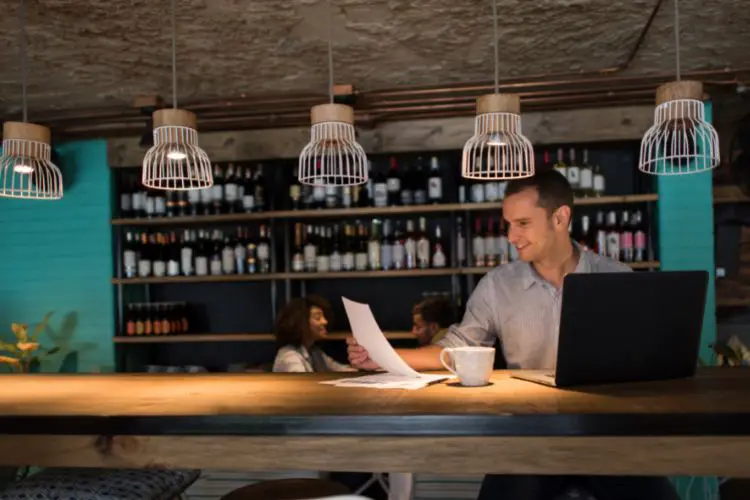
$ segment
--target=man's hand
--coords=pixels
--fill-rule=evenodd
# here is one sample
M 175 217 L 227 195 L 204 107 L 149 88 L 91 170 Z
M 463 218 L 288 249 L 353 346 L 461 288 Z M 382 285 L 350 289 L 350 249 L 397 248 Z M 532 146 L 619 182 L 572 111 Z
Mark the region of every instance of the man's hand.
M 349 335 L 346 338 L 349 363 L 355 368 L 362 370 L 376 370 L 380 368 L 375 362 L 371 360 L 366 349 L 357 343 L 353 336 Z

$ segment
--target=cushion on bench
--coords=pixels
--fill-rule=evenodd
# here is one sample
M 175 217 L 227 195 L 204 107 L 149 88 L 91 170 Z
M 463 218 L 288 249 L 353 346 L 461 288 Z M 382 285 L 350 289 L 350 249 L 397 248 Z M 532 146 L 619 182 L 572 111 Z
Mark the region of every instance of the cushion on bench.
M 190 486 L 201 475 L 199 470 L 128 469 L 69 468 L 52 468 L 46 469 L 10 486 L 0 493 L 0 500 L 172 500 Z

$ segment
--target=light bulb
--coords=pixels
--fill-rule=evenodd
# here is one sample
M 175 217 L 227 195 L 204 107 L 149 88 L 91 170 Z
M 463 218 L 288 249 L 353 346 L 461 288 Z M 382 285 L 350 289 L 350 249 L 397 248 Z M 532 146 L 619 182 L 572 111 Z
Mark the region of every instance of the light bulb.
M 25 163 L 19 163 L 15 165 L 14 166 L 14 172 L 20 174 L 31 174 L 33 171 L 33 167 Z
M 506 144 L 505 139 L 504 141 L 504 136 L 496 132 L 490 135 L 487 141 L 487 145 L 490 146 L 505 146 Z
M 167 153 L 167 158 L 171 160 L 178 161 L 180 161 L 186 159 L 187 155 L 184 153 L 178 150 L 173 150 Z

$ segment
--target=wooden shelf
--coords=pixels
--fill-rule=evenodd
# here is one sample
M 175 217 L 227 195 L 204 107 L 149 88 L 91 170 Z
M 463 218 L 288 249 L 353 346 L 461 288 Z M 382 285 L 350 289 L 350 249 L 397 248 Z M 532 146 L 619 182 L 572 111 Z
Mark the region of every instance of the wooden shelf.
M 750 197 L 746 196 L 739 186 L 733 185 L 724 185 L 722 186 L 715 186 L 713 189 L 713 194 L 714 204 L 741 203 L 750 202 Z
M 113 338 L 114 343 L 119 344 L 169 343 L 213 342 L 262 342 L 275 341 L 274 335 L 270 333 L 197 333 L 195 334 L 172 335 L 158 336 L 117 336 Z M 384 332 L 386 337 L 390 340 L 414 339 L 415 337 L 411 332 L 403 331 L 396 331 L 392 332 Z M 328 334 L 325 340 L 344 340 L 347 333 L 341 332 L 333 332 Z
M 196 283 L 211 282 L 237 282 L 283 280 L 355 279 L 416 277 L 429 276 L 474 275 L 484 274 L 494 268 L 486 267 L 473 267 L 469 268 L 414 269 L 406 270 L 374 271 L 309 272 L 292 272 L 259 274 L 225 275 L 163 277 L 135 278 L 129 279 L 113 278 L 112 283 L 117 285 L 140 284 Z M 660 267 L 659 261 L 652 261 L 628 264 L 634 269 L 655 269 Z
M 750 307 L 750 297 L 716 297 L 716 307 Z
M 387 216 L 457 212 L 466 211 L 470 212 L 500 210 L 503 202 L 487 202 L 489 203 L 439 204 L 381 207 L 362 207 L 327 209 L 270 211 L 266 212 L 155 218 L 151 219 L 143 218 L 115 218 L 111 220 L 112 225 L 123 226 L 166 226 L 254 221 L 277 219 L 316 219 L 336 217 Z M 575 204 L 584 206 L 651 202 L 658 200 L 658 194 L 643 194 L 639 195 L 607 196 L 584 198 L 576 198 Z

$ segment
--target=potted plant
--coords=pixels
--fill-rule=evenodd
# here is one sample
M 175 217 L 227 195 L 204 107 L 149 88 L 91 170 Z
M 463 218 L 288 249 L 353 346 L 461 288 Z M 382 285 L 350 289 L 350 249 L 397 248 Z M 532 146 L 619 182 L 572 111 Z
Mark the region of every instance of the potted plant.
M 0 363 L 3 363 L 10 367 L 11 371 L 25 373 L 39 370 L 39 364 L 42 359 L 59 351 L 59 347 L 55 347 L 48 349 L 42 347 L 38 339 L 39 335 L 45 330 L 49 320 L 53 313 L 49 312 L 44 317 L 41 322 L 36 325 L 32 334 L 29 336 L 29 325 L 20 323 L 12 323 L 11 328 L 15 338 L 15 342 L 11 343 L 5 342 L 0 342 Z

